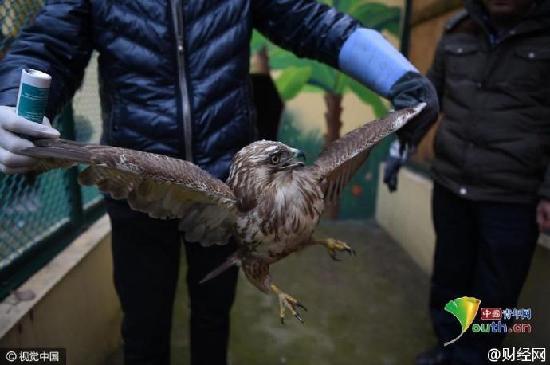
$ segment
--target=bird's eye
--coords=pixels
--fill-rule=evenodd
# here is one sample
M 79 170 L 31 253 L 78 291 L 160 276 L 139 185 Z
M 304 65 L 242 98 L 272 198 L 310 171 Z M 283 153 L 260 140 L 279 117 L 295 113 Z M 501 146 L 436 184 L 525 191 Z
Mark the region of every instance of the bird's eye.
M 271 163 L 274 164 L 278 164 L 280 161 L 280 156 L 277 154 L 271 156 Z

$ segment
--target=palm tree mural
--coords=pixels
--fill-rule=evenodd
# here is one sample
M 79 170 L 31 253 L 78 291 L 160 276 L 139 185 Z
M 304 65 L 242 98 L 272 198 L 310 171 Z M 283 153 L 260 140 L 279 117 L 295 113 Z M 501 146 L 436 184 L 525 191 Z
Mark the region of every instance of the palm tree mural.
M 261 34 L 254 32 L 251 45 L 252 52 L 256 54 L 256 60 L 260 70 L 266 71 L 273 70 L 281 70 L 275 80 L 278 90 L 285 101 L 291 100 L 303 90 L 315 90 L 324 92 L 326 134 L 323 139 L 326 144 L 339 138 L 342 125 L 342 100 L 345 93 L 352 92 L 365 103 L 371 106 L 376 117 L 380 117 L 387 112 L 387 108 L 382 99 L 365 87 L 342 73 L 316 61 L 299 58 L 291 53 L 274 45 L 264 38 Z M 397 6 L 389 6 L 383 3 L 366 0 L 326 0 L 322 2 L 334 7 L 340 11 L 349 14 L 361 22 L 363 26 L 399 37 L 400 33 L 402 8 Z M 335 218 L 338 214 L 338 206 L 328 209 L 328 217 Z M 356 195 L 362 189 L 357 185 L 352 185 L 352 194 Z M 377 170 L 372 172 L 377 175 Z

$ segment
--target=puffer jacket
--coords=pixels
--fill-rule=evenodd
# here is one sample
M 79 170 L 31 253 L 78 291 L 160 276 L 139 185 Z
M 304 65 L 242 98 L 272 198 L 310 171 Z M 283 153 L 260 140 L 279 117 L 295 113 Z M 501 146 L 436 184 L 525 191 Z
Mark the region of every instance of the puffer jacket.
M 123 0 L 119 1 L 97 0 L 49 0 L 38 15 L 33 24 L 22 32 L 0 64 L 0 105 L 15 105 L 18 87 L 22 68 L 35 68 L 51 74 L 52 79 L 47 116 L 53 117 L 73 95 L 81 83 L 84 70 L 94 49 L 98 51 L 101 106 L 104 125 L 102 143 L 189 159 L 219 178 L 226 178 L 232 155 L 255 138 L 255 121 L 248 78 L 250 50 L 249 45 L 252 28 L 256 28 L 275 42 L 299 55 L 316 59 L 336 67 L 341 46 L 359 24 L 351 18 L 313 0 Z
M 443 118 L 435 138 L 435 159 L 432 166 L 434 180 L 467 199 L 478 201 L 531 202 L 539 199 L 539 194 L 550 199 L 550 172 L 544 177 L 550 161 L 550 0 L 539 0 L 521 22 L 505 34 L 498 36 L 491 30 L 481 0 L 465 0 L 466 10 L 450 21 L 439 43 L 432 68 L 428 71 L 428 76 L 437 89 L 442 107 Z

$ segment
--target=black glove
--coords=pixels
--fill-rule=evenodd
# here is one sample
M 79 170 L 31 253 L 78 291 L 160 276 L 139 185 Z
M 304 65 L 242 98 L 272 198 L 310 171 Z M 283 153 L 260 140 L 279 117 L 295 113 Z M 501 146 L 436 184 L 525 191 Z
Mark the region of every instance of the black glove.
M 401 142 L 404 146 L 410 147 L 417 146 L 423 137 L 437 119 L 439 111 L 439 105 L 437 93 L 433 85 L 427 78 L 416 72 L 408 72 L 394 83 L 390 90 L 389 99 L 396 110 L 415 106 L 422 102 L 427 104 L 421 113 L 402 128 L 396 132 Z
M 387 158 L 386 158 L 383 175 L 383 181 L 387 186 L 389 191 L 393 192 L 397 190 L 398 180 L 398 174 L 400 169 L 406 162 L 408 158 L 408 153 L 407 148 L 400 144 L 399 140 L 395 140 L 391 145 Z

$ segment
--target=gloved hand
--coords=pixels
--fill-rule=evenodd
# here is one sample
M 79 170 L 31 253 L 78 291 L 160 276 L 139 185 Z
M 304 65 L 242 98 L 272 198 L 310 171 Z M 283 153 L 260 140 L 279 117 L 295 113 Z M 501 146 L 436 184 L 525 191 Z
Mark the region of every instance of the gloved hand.
M 344 72 L 377 93 L 389 99 L 396 110 L 415 106 L 424 101 L 427 105 L 421 114 L 405 125 L 398 133 L 402 143 L 408 146 L 416 146 L 432 124 L 437 118 L 439 107 L 437 92 L 429 80 L 420 74 L 416 68 L 378 32 L 371 29 L 357 28 L 344 43 L 339 54 L 339 67 Z
M 401 144 L 399 140 L 395 140 L 390 146 L 389 152 L 385 162 L 384 170 L 383 175 L 383 181 L 387 186 L 389 191 L 392 192 L 396 191 L 398 182 L 398 174 L 400 169 L 406 162 L 408 158 L 409 154 L 407 147 Z
M 409 149 L 418 145 L 423 137 L 428 131 L 433 123 L 437 120 L 439 109 L 439 105 L 437 93 L 433 85 L 427 78 L 416 72 L 410 72 L 406 73 L 394 83 L 390 90 L 389 99 L 396 110 L 415 106 L 424 101 L 427 105 L 421 113 L 395 133 L 399 136 L 400 143 L 409 148 Z
M 57 138 L 61 135 L 56 129 L 52 128 L 48 118 L 44 116 L 42 124 L 35 123 L 18 116 L 16 113 L 15 108 L 6 106 L 0 106 L 0 172 L 8 174 L 26 173 L 32 171 L 36 161 L 32 158 L 18 154 L 22 149 L 33 146 L 32 142 L 25 138 Z

